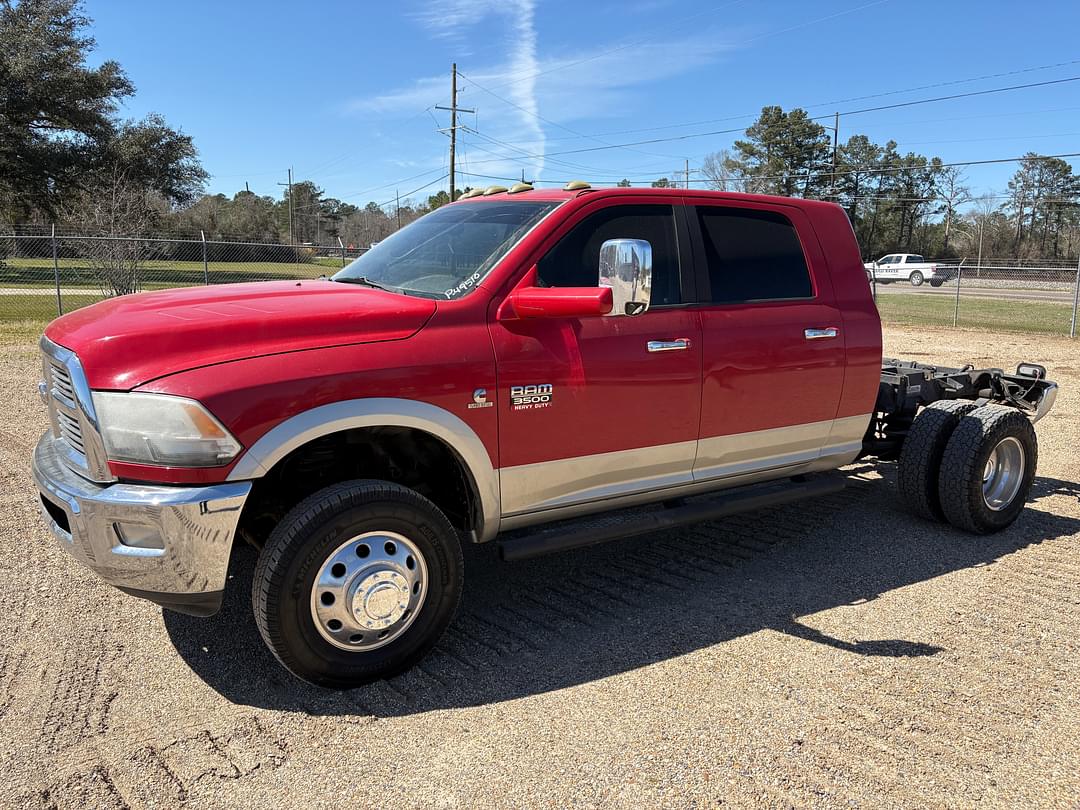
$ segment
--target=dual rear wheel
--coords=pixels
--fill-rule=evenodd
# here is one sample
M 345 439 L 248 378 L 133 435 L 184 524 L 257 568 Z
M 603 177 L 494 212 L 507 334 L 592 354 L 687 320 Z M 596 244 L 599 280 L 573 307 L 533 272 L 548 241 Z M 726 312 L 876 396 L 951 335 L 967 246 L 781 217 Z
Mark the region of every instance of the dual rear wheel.
M 1032 486 L 1037 464 L 1037 439 L 1032 423 L 1025 415 L 1014 409 L 998 405 L 977 406 L 970 402 L 953 400 L 933 403 L 918 414 L 904 443 L 898 466 L 898 486 L 901 497 L 910 510 L 927 519 L 944 520 L 966 531 L 983 534 L 1001 530 L 1012 524 L 1023 509 Z

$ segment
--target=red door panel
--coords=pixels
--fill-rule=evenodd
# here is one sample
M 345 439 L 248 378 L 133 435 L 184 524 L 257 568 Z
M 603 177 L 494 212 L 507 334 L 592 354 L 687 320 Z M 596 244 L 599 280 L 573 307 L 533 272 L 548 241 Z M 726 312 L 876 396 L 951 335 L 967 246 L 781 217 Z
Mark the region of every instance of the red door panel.
M 698 313 L 682 305 L 682 269 L 691 263 L 680 258 L 686 247 L 670 197 L 659 204 L 644 194 L 639 200 L 589 207 L 554 236 L 531 273 L 519 283 L 561 287 L 595 286 L 598 282 L 598 256 L 603 240 L 615 238 L 645 239 L 654 249 L 650 308 L 642 314 L 569 318 L 518 319 L 495 316 L 491 326 L 499 389 L 500 475 L 503 511 L 509 515 L 604 499 L 691 481 L 699 426 L 702 351 Z M 675 350 L 649 351 L 649 342 L 682 342 Z
M 699 415 L 701 343 L 696 312 L 681 309 L 652 309 L 638 316 L 500 321 L 492 327 L 499 381 L 501 466 L 506 467 L 648 446 L 696 441 Z M 552 385 L 550 401 L 537 407 L 515 409 L 509 394 L 515 386 L 546 385 Z M 688 339 L 687 350 L 652 353 L 647 350 L 648 341 Z
M 700 310 L 703 338 L 703 376 L 701 430 L 694 478 L 703 479 L 778 467 L 813 459 L 828 445 L 843 387 L 845 370 L 845 341 L 842 317 L 836 305 L 825 261 L 809 223 L 799 210 L 756 206 L 755 210 L 781 215 L 795 227 L 810 276 L 810 287 L 802 299 L 704 304 Z M 749 257 L 743 263 L 734 249 L 735 258 L 723 266 L 727 273 L 770 273 L 767 248 L 764 257 Z M 707 272 L 704 242 L 695 241 L 695 256 L 703 273 Z M 826 330 L 835 337 L 809 338 L 806 330 Z

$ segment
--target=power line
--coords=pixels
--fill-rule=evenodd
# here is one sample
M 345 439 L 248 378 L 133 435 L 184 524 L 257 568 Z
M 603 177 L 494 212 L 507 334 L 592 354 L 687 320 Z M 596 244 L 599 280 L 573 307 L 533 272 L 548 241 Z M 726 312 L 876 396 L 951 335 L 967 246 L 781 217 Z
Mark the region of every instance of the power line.
M 884 97 L 940 87 L 951 86 L 1013 75 L 1017 75 L 1079 64 L 1080 59 L 1063 62 L 1017 69 L 1009 71 L 906 88 L 806 105 L 793 105 L 807 110 L 822 107 L 835 107 L 836 105 Z M 600 137 L 658 131 L 750 118 L 759 115 L 759 112 L 749 112 L 743 114 L 644 128 L 631 129 L 598 133 Z
M 1080 80 L 1080 76 L 990 89 L 910 101 L 840 112 L 839 114 L 845 116 L 913 106 L 922 104 L 933 103 L 962 98 L 1061 84 Z M 643 140 L 609 146 L 587 147 L 552 152 L 541 155 L 528 155 L 534 158 L 546 158 L 560 155 L 588 153 L 613 148 L 692 139 L 744 131 L 742 127 L 733 128 Z M 832 118 L 834 114 L 811 117 L 810 121 Z
M 444 172 L 445 170 L 441 168 L 426 171 L 404 178 L 399 179 L 382 185 L 343 195 L 332 198 L 339 200 L 363 196 L 372 192 L 394 187 L 402 183 L 417 179 L 438 172 Z M 313 203 L 306 205 L 296 207 L 299 208 L 305 208 L 314 207 L 322 203 Z
M 611 147 L 617 146 L 604 141 L 599 137 L 585 134 L 571 128 L 548 119 L 497 94 L 459 71 L 459 74 L 475 87 L 502 102 L 532 117 L 536 120 L 570 133 L 581 138 L 586 138 Z M 684 157 L 656 153 L 652 153 L 630 148 L 626 148 L 630 151 L 653 156 L 675 159 Z
M 787 174 L 752 176 L 735 176 L 719 182 L 708 178 L 690 180 L 691 183 L 739 182 L 783 179 L 787 177 L 804 178 L 816 178 L 857 174 L 863 173 L 873 176 L 921 170 L 966 166 L 998 164 L 1029 161 L 1040 161 L 1080 157 L 1080 152 L 1051 155 L 1040 155 L 952 162 L 932 164 L 928 161 L 924 164 L 887 167 L 865 166 L 834 173 L 830 170 L 815 172 L 792 172 Z M 650 182 L 656 178 L 625 178 L 637 183 Z M 563 184 L 569 181 L 565 180 L 545 180 L 536 182 L 551 184 Z M 472 176 L 487 177 L 492 176 L 476 174 Z M 494 177 L 492 179 L 506 179 Z
M 384 208 L 398 201 L 403 195 L 407 200 L 410 195 L 417 193 L 441 182 L 449 177 L 447 173 L 425 184 L 407 192 L 404 195 L 396 194 L 395 197 L 383 203 L 376 203 L 377 207 Z
M 1074 76 L 1065 78 L 1044 81 L 969 92 L 911 101 L 847 111 L 840 114 L 845 115 L 852 115 L 913 106 L 920 104 L 931 103 L 950 100 L 987 95 L 1002 92 L 1061 84 L 1080 80 L 1080 76 Z
M 510 161 L 519 160 L 523 157 L 528 157 L 528 152 L 521 147 L 498 139 L 484 133 L 465 127 L 466 131 L 496 145 L 504 147 L 518 153 L 514 155 L 499 155 L 486 149 L 482 150 L 494 155 L 501 160 Z M 607 170 L 578 164 L 567 161 L 552 158 L 546 161 L 577 171 L 583 171 L 590 174 L 615 174 Z

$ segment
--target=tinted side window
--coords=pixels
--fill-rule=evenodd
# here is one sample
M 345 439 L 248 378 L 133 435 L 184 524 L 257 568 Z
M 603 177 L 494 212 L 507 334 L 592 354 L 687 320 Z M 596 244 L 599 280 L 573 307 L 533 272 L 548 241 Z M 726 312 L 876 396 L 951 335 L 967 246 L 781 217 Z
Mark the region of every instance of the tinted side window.
M 808 268 L 794 228 L 787 218 L 777 213 L 764 211 L 703 206 L 696 209 L 703 237 L 712 303 L 727 303 L 766 300 L 810 298 L 813 294 Z
M 680 303 L 679 261 L 673 207 L 665 205 L 610 206 L 589 216 L 580 223 L 538 262 L 538 285 L 550 287 L 596 287 L 599 279 L 599 254 L 602 243 L 606 240 L 620 238 L 643 239 L 651 243 L 653 259 L 651 305 Z
M 920 255 L 910 255 L 907 260 L 908 263 L 924 263 L 925 261 L 924 257 Z

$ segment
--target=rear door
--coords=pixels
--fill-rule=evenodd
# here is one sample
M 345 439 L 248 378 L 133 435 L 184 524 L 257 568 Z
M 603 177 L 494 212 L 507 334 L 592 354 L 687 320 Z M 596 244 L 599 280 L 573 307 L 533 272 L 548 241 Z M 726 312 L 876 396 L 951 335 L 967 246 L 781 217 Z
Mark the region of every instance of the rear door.
M 684 225 L 670 196 L 631 201 L 623 197 L 597 201 L 559 228 L 537 264 L 535 285 L 550 287 L 597 287 L 600 245 L 607 239 L 640 239 L 650 242 L 654 264 L 649 310 L 641 314 L 600 317 L 495 320 L 491 326 L 500 392 L 500 478 L 504 516 L 512 516 L 607 499 L 691 482 L 699 422 L 702 347 L 697 313 L 687 306 L 686 284 L 692 271 Z
M 798 207 L 696 200 L 686 211 L 702 297 L 703 383 L 700 440 L 694 468 L 695 481 L 744 475 L 813 462 L 844 439 L 832 434 L 844 380 L 845 340 L 825 260 L 806 215 Z

